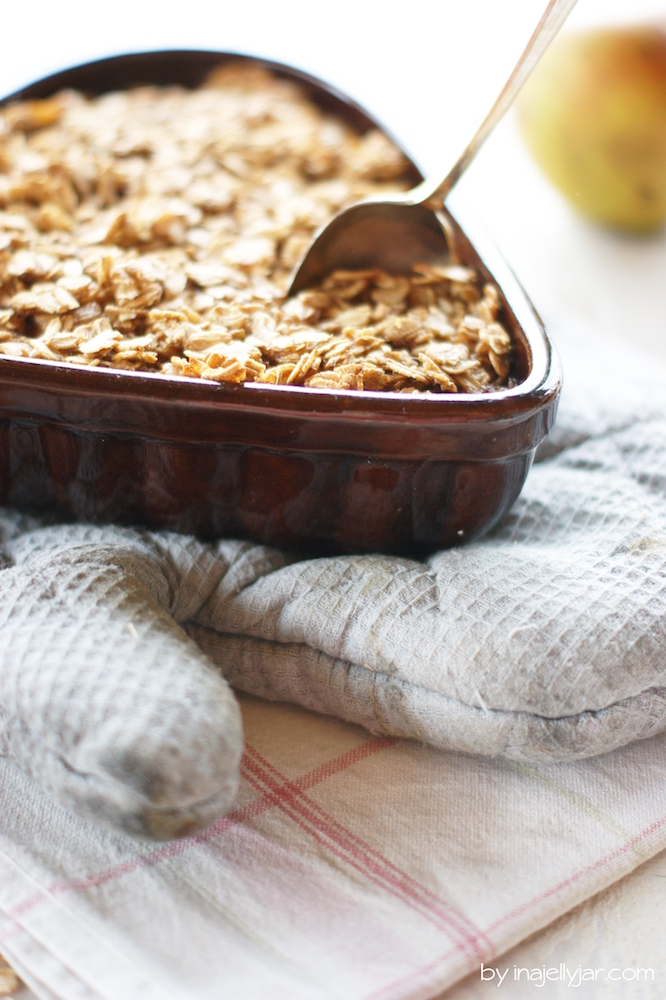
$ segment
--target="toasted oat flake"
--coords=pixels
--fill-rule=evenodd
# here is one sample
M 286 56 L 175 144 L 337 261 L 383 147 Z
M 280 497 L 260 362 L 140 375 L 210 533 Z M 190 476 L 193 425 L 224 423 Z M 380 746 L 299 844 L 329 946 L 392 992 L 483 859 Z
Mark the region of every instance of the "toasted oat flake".
M 376 270 L 334 272 L 317 287 L 285 300 L 289 276 L 316 229 L 341 208 L 364 197 L 409 187 L 409 165 L 400 152 L 377 130 L 361 136 L 315 107 L 293 82 L 278 79 L 252 64 L 223 65 L 200 90 L 146 87 L 91 99 L 69 91 L 43 101 L 25 102 L 0 110 L 0 355 L 207 379 L 219 383 L 403 392 L 487 392 L 511 384 L 511 338 L 504 325 L 498 290 L 470 268 L 456 264 L 417 267 L 412 274 L 395 276 Z
M 10 996 L 18 992 L 21 987 L 21 983 L 16 974 L 0 954 L 0 996 Z

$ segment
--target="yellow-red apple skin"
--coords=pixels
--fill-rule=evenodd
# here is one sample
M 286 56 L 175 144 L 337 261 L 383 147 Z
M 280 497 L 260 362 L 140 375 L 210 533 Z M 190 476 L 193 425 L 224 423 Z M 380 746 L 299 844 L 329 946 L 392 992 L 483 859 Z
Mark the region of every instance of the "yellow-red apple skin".
M 584 214 L 611 226 L 634 232 L 650 232 L 661 227 L 666 219 L 666 33 L 655 26 L 608 29 L 569 35 L 556 40 L 526 84 L 519 101 L 519 117 L 527 144 L 547 176 Z

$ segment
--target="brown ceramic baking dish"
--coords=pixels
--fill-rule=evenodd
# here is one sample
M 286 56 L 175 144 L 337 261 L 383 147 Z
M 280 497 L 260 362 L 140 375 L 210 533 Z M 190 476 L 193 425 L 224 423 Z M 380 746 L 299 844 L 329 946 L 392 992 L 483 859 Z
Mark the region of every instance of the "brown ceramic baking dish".
M 474 538 L 495 525 L 515 501 L 527 476 L 535 450 L 553 424 L 561 380 L 559 363 L 540 321 L 516 279 L 496 251 L 468 221 L 448 215 L 443 220 L 455 258 L 478 269 L 501 289 L 506 323 L 515 340 L 512 375 L 519 385 L 485 395 L 416 395 L 249 384 L 231 387 L 199 380 L 133 372 L 81 368 L 45 361 L 0 357 L 0 503 L 35 509 L 52 509 L 67 517 L 102 522 L 134 523 L 209 536 L 244 537 L 282 547 L 317 552 L 379 551 L 417 555 Z M 197 86 L 213 67 L 237 55 L 208 52 L 177 51 L 127 55 L 90 63 L 43 79 L 2 101 L 45 97 L 67 87 L 95 94 L 146 83 Z M 321 83 L 291 68 L 259 61 L 278 74 L 299 80 L 314 101 L 361 132 L 378 125 L 360 107 Z

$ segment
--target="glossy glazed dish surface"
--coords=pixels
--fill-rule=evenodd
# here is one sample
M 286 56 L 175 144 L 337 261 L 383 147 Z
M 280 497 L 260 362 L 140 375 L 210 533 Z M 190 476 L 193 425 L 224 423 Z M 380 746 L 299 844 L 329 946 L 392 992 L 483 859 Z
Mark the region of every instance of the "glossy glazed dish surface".
M 442 220 L 454 262 L 472 267 L 500 289 L 505 324 L 513 337 L 512 386 L 489 394 L 432 394 L 339 390 L 253 383 L 222 385 L 198 379 L 70 365 L 24 358 L 0 357 L 0 502 L 56 511 L 80 519 L 146 524 L 210 537 L 228 535 L 313 552 L 383 551 L 417 555 L 475 537 L 495 525 L 520 493 L 536 447 L 553 424 L 560 383 L 559 364 L 538 318 L 509 269 L 474 225 L 446 214 Z M 218 53 L 178 52 L 123 56 L 60 73 L 6 100 L 44 98 L 66 87 L 99 94 L 144 83 L 196 86 L 212 68 L 237 57 Z M 288 68 L 270 65 L 272 72 L 297 80 L 315 103 L 361 133 L 377 126 L 360 108 L 316 81 Z

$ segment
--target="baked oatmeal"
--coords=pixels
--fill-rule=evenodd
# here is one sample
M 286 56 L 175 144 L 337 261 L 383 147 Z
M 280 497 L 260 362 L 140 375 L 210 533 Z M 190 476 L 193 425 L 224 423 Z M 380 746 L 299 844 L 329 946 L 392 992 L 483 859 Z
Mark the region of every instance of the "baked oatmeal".
M 199 89 L 143 87 L 93 98 L 69 90 L 46 100 L 19 103 L 0 110 L 0 355 L 201 378 L 227 383 L 253 382 L 323 388 L 412 392 L 488 392 L 510 384 L 511 339 L 503 322 L 498 291 L 469 268 L 456 265 L 417 267 L 411 275 L 389 275 L 378 270 L 333 273 L 317 287 L 285 299 L 289 277 L 316 230 L 338 210 L 365 197 L 409 188 L 409 164 L 395 146 L 377 129 L 361 136 L 311 103 L 298 86 L 250 63 L 225 64 Z

